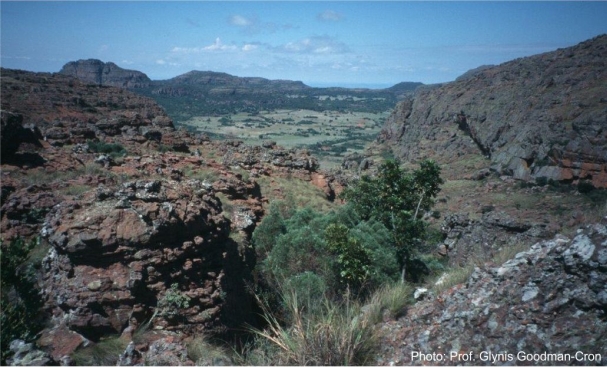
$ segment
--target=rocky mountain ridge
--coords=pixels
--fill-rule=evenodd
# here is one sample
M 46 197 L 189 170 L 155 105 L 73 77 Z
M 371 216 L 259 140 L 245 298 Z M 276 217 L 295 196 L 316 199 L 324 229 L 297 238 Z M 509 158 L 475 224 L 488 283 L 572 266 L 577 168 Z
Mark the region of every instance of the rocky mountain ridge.
M 474 156 L 483 156 L 490 161 L 493 171 L 523 180 L 542 179 L 571 182 L 587 181 L 598 187 L 607 187 L 607 74 L 607 35 L 602 35 L 572 47 L 514 60 L 494 67 L 482 68 L 466 78 L 432 88 L 419 88 L 414 96 L 398 104 L 379 136 L 378 142 L 389 146 L 397 157 L 410 162 L 430 157 L 447 164 Z
M 194 70 L 170 79 L 150 81 L 145 74 L 119 68 L 114 64 L 91 59 L 74 61 L 65 65 L 59 73 L 76 77 L 84 81 L 102 85 L 120 86 L 152 98 L 165 108 L 169 115 L 178 122 L 184 114 L 195 116 L 241 112 L 257 112 L 264 109 L 281 108 L 322 110 L 333 109 L 341 109 L 358 111 L 381 112 L 392 108 L 397 101 L 412 93 L 421 83 L 404 82 L 387 89 L 344 88 L 317 88 L 308 86 L 300 81 L 282 80 L 271 80 L 259 77 L 239 77 L 220 72 Z M 141 74 L 141 79 L 135 76 Z
M 74 76 L 81 80 L 99 85 L 110 86 L 125 88 L 138 88 L 147 86 L 152 82 L 145 74 L 139 71 L 124 69 L 111 62 L 105 63 L 96 59 L 89 59 L 70 62 L 64 65 L 58 74 Z

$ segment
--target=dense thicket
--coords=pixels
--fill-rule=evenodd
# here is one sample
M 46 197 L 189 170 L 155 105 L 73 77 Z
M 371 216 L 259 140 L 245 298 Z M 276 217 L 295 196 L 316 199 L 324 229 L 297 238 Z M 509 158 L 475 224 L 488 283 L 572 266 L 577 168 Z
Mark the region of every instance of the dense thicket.
M 259 264 L 258 273 L 275 289 L 294 294 L 311 309 L 321 294 L 337 301 L 345 294 L 363 296 L 387 283 L 395 282 L 407 273 L 415 280 L 419 268 L 410 267 L 416 253 L 416 245 L 425 240 L 427 226 L 421 216 L 431 208 L 442 181 L 438 165 L 430 161 L 421 162 L 419 169 L 410 172 L 401 169 L 396 161 L 388 161 L 382 164 L 376 177 L 363 177 L 347 189 L 342 196 L 349 202 L 335 211 L 327 213 L 319 213 L 309 208 L 287 210 L 277 203 L 271 206 L 269 212 L 253 234 L 253 242 L 256 248 Z

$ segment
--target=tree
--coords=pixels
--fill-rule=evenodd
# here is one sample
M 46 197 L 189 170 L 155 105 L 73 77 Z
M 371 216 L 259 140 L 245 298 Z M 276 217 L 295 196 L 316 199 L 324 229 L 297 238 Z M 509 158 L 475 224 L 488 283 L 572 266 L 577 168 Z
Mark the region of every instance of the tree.
M 344 224 L 330 224 L 325 230 L 325 237 L 329 250 L 337 257 L 335 270 L 338 278 L 342 284 L 356 292 L 360 287 L 371 275 L 371 252 L 367 249 L 358 241 L 349 235 L 349 230 Z
M 395 248 L 401 268 L 401 279 L 404 281 L 408 265 L 411 261 L 415 246 L 425 237 L 426 225 L 422 219 L 423 213 L 431 208 L 434 203 L 434 199 L 440 190 L 440 185 L 444 182 L 440 176 L 440 168 L 433 160 L 425 160 L 420 163 L 420 168 L 411 172 L 400 169 L 398 161 L 388 160 L 380 166 L 376 177 L 364 176 L 358 181 L 344 190 L 342 197 L 351 203 L 363 220 L 375 219 L 380 222 L 391 231 Z

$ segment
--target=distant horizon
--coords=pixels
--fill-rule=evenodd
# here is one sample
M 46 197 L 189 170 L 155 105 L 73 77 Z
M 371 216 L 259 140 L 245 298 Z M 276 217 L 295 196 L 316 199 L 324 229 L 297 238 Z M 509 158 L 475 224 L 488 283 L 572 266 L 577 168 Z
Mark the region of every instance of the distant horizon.
M 67 62 L 90 58 L 113 62 L 124 69 L 139 70 L 154 80 L 166 80 L 192 70 L 211 70 L 236 76 L 301 81 L 307 85 L 375 89 L 410 81 L 431 84 L 450 82 L 467 71 L 483 65 L 493 65 L 574 45 L 607 32 L 607 2 L 496 2 L 342 1 L 330 2 L 308 1 L 217 1 L 157 1 L 153 2 L 101 1 L 1 1 L 0 19 L 2 51 L 0 61 L 2 67 L 40 72 L 56 72 Z
M 283 79 L 271 79 L 260 76 L 252 75 L 235 75 L 227 72 L 216 70 L 196 70 L 194 69 L 168 78 L 158 79 L 152 78 L 144 71 L 131 68 L 125 68 L 119 65 L 115 62 L 111 60 L 104 60 L 93 58 L 85 58 L 81 59 L 69 61 L 66 64 L 70 62 L 76 62 L 82 60 L 98 60 L 104 63 L 113 63 L 125 70 L 136 71 L 141 72 L 153 81 L 160 81 L 169 80 L 193 71 L 204 72 L 209 72 L 224 73 L 233 76 L 243 78 L 262 78 L 270 80 L 283 80 L 301 82 L 309 87 L 318 88 L 337 88 L 358 89 L 356 88 L 365 89 L 384 89 L 392 87 L 403 82 L 428 84 L 416 81 L 400 81 L 392 84 L 378 83 L 347 83 L 340 85 L 328 82 L 308 82 L 299 80 Z M 61 68 L 56 71 L 41 71 L 21 69 L 15 69 L 30 72 L 39 73 L 56 73 L 60 72 Z M 6 68 L 9 69 L 13 69 L 15 68 Z

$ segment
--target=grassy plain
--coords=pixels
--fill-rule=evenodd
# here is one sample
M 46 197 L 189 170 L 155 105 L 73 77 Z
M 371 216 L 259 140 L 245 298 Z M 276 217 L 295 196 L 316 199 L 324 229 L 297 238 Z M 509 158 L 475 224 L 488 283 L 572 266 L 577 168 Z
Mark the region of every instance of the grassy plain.
M 180 123 L 189 129 L 210 134 L 215 137 L 222 138 L 234 138 L 242 140 L 247 144 L 259 145 L 265 140 L 271 140 L 276 141 L 278 145 L 291 148 L 307 148 L 318 157 L 323 168 L 331 168 L 340 164 L 343 156 L 349 152 L 362 152 L 367 144 L 375 139 L 390 111 L 379 113 L 327 111 L 318 111 L 299 109 L 278 109 L 251 113 L 241 113 L 217 116 L 196 116 Z

